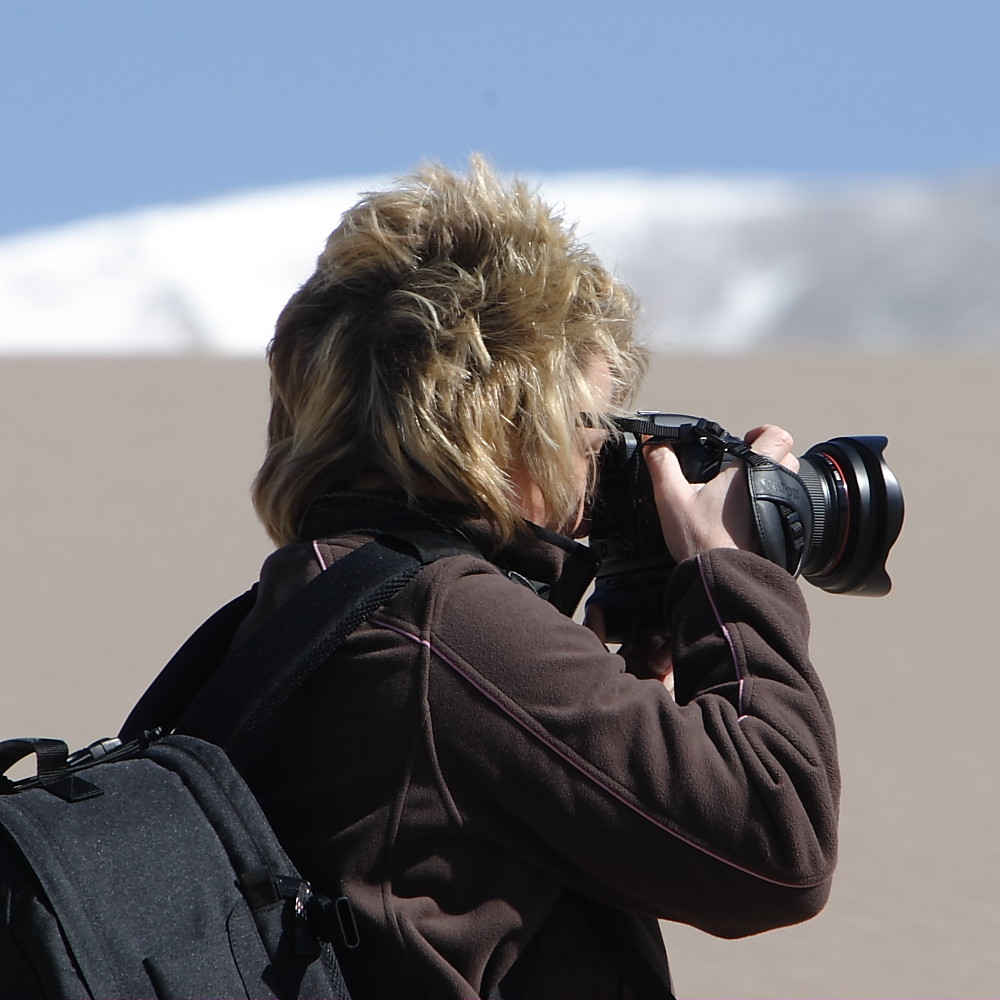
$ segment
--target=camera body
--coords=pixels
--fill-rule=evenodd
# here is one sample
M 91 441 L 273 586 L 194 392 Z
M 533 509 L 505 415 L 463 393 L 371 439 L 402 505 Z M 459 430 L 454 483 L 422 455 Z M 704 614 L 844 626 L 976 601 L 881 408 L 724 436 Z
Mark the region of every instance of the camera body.
M 742 465 L 761 554 L 828 592 L 878 596 L 889 591 L 891 582 L 884 568 L 888 553 L 902 526 L 903 495 L 882 454 L 888 440 L 883 437 L 838 438 L 813 446 L 801 459 L 798 475 L 752 450 L 742 438 L 734 436 L 713 421 L 689 415 L 658 412 L 642 412 L 616 419 L 618 431 L 601 450 L 597 490 L 591 517 L 590 544 L 600 561 L 592 602 L 603 610 L 608 642 L 629 642 L 670 635 L 663 592 L 676 564 L 664 541 L 643 452 L 648 443 L 671 442 L 689 483 L 708 482 L 732 464 Z

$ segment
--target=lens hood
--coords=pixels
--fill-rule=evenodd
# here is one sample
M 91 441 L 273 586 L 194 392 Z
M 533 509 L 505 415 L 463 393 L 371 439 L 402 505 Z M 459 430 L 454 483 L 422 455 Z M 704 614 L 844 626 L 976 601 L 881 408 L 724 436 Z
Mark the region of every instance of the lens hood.
M 891 588 L 891 581 L 885 567 L 889 551 L 900 533 L 904 512 L 902 489 L 883 458 L 888 439 L 883 436 L 837 437 L 812 447 L 800 459 L 799 475 L 810 492 L 814 514 L 812 543 L 802 568 L 802 576 L 810 583 L 831 593 L 883 597 Z

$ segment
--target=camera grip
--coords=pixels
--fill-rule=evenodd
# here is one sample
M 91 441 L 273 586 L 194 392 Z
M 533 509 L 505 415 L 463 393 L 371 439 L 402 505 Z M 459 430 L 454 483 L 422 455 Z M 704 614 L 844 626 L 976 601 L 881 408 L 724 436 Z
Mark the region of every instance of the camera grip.
M 800 573 L 808 541 L 807 532 L 811 519 L 811 507 L 809 495 L 804 483 L 797 474 L 748 448 L 746 453 L 739 456 L 744 459 L 751 508 L 762 554 L 771 561 L 783 567 L 795 577 Z

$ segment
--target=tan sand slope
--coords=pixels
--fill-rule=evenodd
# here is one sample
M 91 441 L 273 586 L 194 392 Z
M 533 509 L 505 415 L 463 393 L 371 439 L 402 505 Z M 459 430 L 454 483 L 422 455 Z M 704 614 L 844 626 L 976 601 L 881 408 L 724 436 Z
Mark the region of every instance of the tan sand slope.
M 1000 838 L 999 728 L 994 719 L 1000 688 L 995 637 L 1000 476 L 989 438 L 998 426 L 999 359 L 802 357 L 791 360 L 660 359 L 640 400 L 644 406 L 699 413 L 740 432 L 765 419 L 781 422 L 796 434 L 798 450 L 837 434 L 885 433 L 891 440 L 887 455 L 907 494 L 907 522 L 890 562 L 895 591 L 881 600 L 829 596 L 804 585 L 814 616 L 814 654 L 837 712 L 845 778 L 842 859 L 833 899 L 824 914 L 808 924 L 740 942 L 722 942 L 674 924 L 664 927 L 680 996 L 701 997 L 996 997 L 1000 988 Z M 113 731 L 145 683 L 204 615 L 251 583 L 269 547 L 250 510 L 246 492 L 262 451 L 267 381 L 259 361 L 190 359 L 4 359 L 0 361 L 2 621 L 0 632 L 0 735 L 58 735 L 77 745 Z

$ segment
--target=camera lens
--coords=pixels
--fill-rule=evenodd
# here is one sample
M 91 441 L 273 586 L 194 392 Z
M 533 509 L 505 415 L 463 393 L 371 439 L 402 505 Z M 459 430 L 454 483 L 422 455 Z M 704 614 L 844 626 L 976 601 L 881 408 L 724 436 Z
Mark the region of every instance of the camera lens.
M 812 528 L 802 564 L 802 576 L 810 583 L 830 593 L 881 596 L 890 591 L 891 581 L 884 567 L 888 554 L 902 527 L 904 505 L 900 486 L 882 456 L 888 440 L 883 436 L 837 437 L 816 445 L 800 458 L 799 475 L 809 494 L 812 513 Z
M 592 602 L 604 612 L 608 641 L 627 642 L 670 634 L 662 602 L 663 589 L 676 565 L 665 544 L 641 444 L 643 435 L 674 441 L 682 469 L 690 482 L 707 482 L 730 462 L 746 461 L 752 494 L 772 519 L 757 518 L 760 540 L 767 557 L 830 593 L 881 596 L 892 588 L 885 561 L 902 527 L 904 510 L 902 490 L 882 456 L 888 441 L 884 436 L 840 437 L 815 445 L 800 457 L 798 475 L 764 461 L 768 475 L 751 481 L 746 446 L 713 423 L 681 414 L 642 413 L 617 420 L 622 433 L 607 443 L 601 455 L 597 496 L 592 512 L 590 545 L 600 561 Z M 754 493 L 756 483 L 765 487 L 761 493 Z

